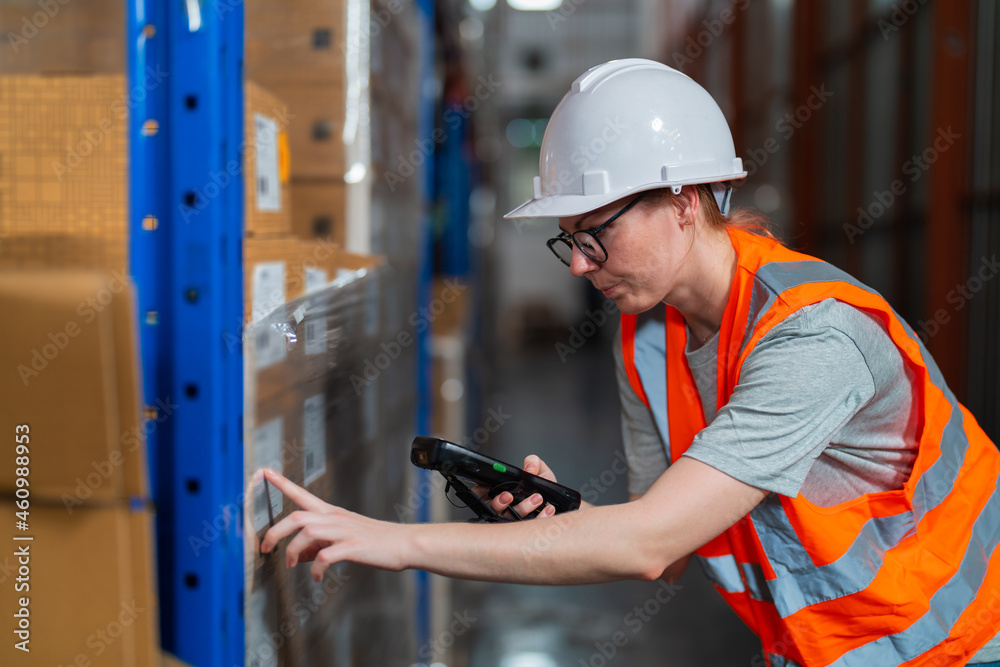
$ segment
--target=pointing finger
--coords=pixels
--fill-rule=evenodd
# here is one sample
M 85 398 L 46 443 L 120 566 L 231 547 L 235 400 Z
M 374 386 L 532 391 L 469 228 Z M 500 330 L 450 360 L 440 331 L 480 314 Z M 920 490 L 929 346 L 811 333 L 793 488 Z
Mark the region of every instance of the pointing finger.
M 326 510 L 330 506 L 314 495 L 275 471 L 270 469 L 265 469 L 264 474 L 267 481 L 273 484 L 288 498 L 299 507 L 305 510 L 317 511 L 321 512 Z

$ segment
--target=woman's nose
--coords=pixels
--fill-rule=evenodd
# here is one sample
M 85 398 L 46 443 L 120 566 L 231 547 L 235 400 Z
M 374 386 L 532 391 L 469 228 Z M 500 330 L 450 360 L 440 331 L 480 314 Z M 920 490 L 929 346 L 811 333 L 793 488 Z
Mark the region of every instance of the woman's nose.
M 577 277 L 581 277 L 589 273 L 598 269 L 600 265 L 585 254 L 573 243 L 570 266 L 571 274 Z

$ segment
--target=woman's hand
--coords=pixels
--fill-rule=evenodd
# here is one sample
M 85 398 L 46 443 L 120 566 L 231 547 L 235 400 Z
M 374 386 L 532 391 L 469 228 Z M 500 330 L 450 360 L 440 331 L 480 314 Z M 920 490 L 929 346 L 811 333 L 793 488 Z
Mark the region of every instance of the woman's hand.
M 319 582 L 328 566 L 343 561 L 351 561 L 386 570 L 399 571 L 407 567 L 405 533 L 408 526 L 371 519 L 325 502 L 276 472 L 268 469 L 264 471 L 265 478 L 300 508 L 271 527 L 266 533 L 260 545 L 261 553 L 270 553 L 281 539 L 296 534 L 286 547 L 285 563 L 289 569 L 301 562 L 313 561 L 311 572 L 314 580 Z
M 556 476 L 548 466 L 536 455 L 530 455 L 525 458 L 522 469 L 529 473 L 536 475 L 553 482 L 557 482 Z M 512 511 L 516 511 L 517 515 L 523 518 L 528 518 L 542 503 L 542 495 L 535 493 L 517 505 Z M 505 490 L 487 503 L 497 514 L 501 514 L 510 509 L 510 505 L 513 501 L 513 495 Z M 543 517 L 549 517 L 555 514 L 555 508 L 549 503 L 538 516 Z M 486 486 L 476 486 L 472 491 L 483 498 L 489 490 Z

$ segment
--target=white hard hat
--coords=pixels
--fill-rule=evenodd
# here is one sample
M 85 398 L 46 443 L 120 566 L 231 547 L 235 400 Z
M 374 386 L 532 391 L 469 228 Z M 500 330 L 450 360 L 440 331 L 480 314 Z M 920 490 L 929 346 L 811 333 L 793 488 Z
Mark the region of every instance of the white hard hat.
M 736 157 L 730 129 L 719 107 L 706 90 L 684 74 L 658 62 L 642 59 L 623 59 L 596 66 L 579 77 L 551 115 L 542 142 L 538 176 L 534 178 L 534 197 L 507 214 L 505 218 L 561 217 L 585 214 L 634 193 L 671 186 L 676 194 L 683 185 L 713 183 L 713 191 L 724 215 L 728 212 L 730 188 L 725 182 L 746 177 L 741 158 Z

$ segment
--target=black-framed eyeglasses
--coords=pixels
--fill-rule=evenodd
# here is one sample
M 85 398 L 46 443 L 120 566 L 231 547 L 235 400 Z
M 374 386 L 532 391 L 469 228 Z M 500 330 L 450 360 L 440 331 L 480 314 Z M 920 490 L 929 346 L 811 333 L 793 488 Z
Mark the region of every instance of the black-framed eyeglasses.
M 547 241 L 547 246 L 564 265 L 570 266 L 572 257 L 572 249 L 574 244 L 590 259 L 598 263 L 604 263 L 608 258 L 608 251 L 597 237 L 603 231 L 613 222 L 623 215 L 642 199 L 641 194 L 602 224 L 595 228 L 575 232 L 571 235 L 563 232 Z

